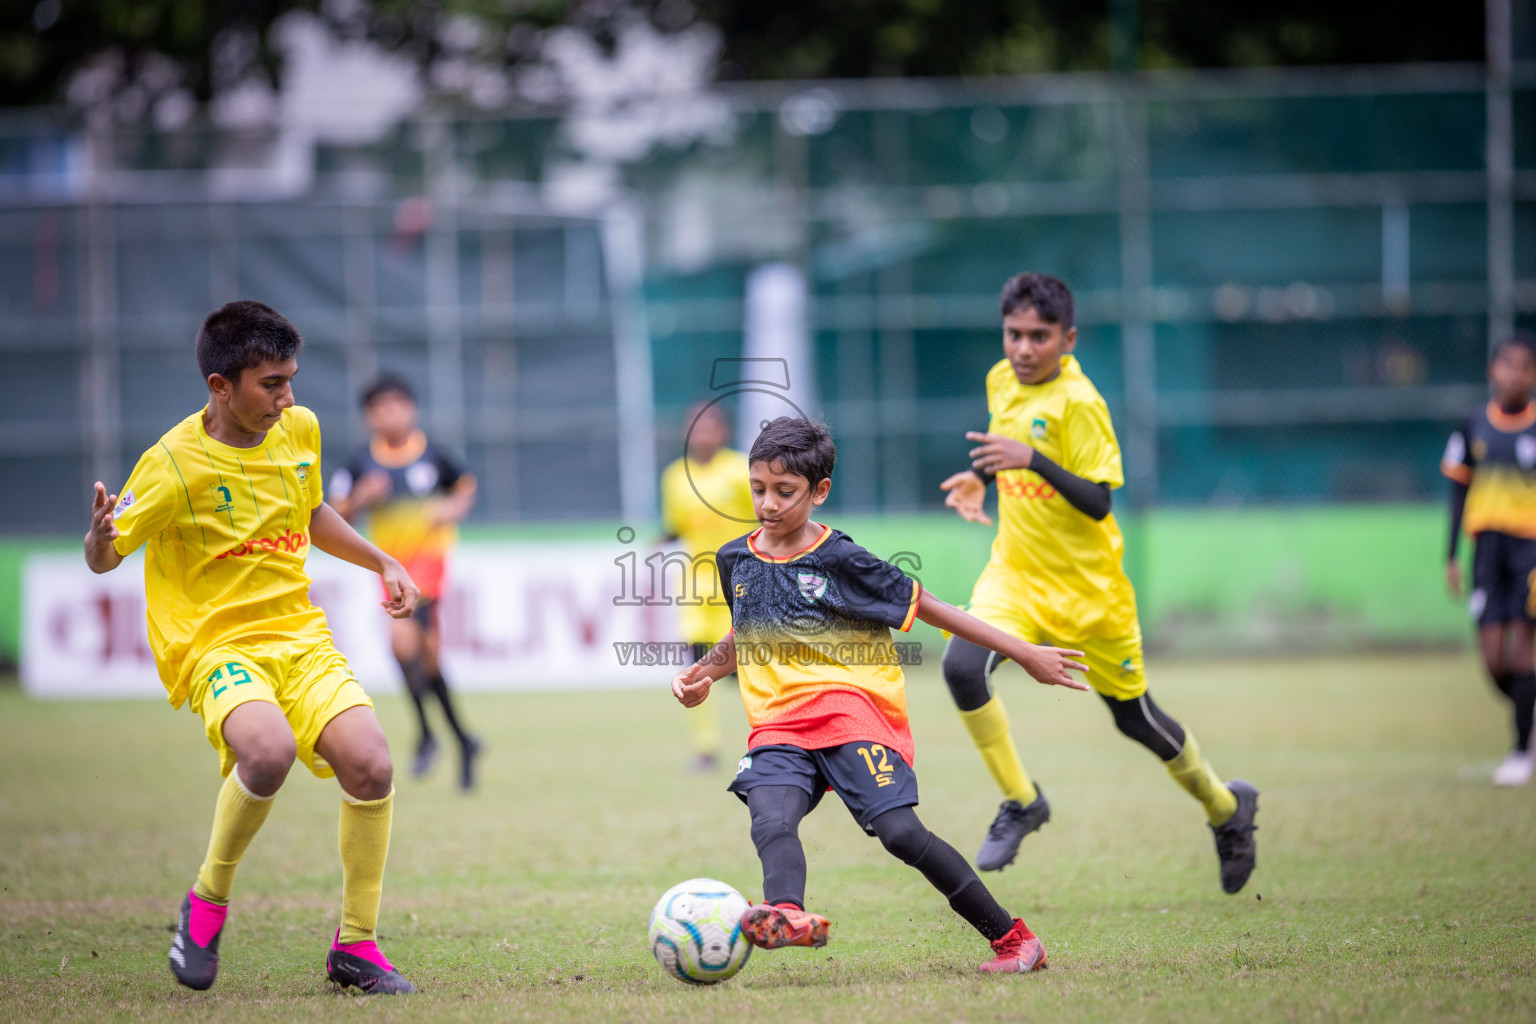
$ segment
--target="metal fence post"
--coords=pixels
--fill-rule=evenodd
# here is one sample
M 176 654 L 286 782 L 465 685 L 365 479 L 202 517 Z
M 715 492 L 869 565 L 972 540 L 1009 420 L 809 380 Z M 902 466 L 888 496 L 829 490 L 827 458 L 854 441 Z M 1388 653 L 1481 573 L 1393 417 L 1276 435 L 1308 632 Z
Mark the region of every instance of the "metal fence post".
M 1515 299 L 1513 182 L 1514 176 L 1512 135 L 1513 127 L 1511 92 L 1511 13 L 1509 0 L 1486 0 L 1486 118 L 1488 333 L 1490 349 L 1508 339 L 1514 332 Z
M 643 250 L 638 213 L 626 199 L 609 204 L 603 215 L 601 225 L 615 357 L 621 511 L 625 524 L 633 527 L 654 521 L 657 511 L 657 467 L 651 345 L 643 298 Z
M 83 210 L 82 315 L 85 336 L 81 354 L 81 418 L 86 490 L 99 479 L 110 491 L 121 484 L 118 445 L 122 424 L 119 374 L 120 356 L 116 329 L 117 313 L 115 218 L 106 178 L 111 173 L 110 136 L 106 129 L 92 132 L 89 194 Z
M 1152 281 L 1152 251 L 1150 198 L 1150 169 L 1148 165 L 1146 103 L 1132 96 L 1134 80 L 1122 81 L 1117 106 L 1117 140 L 1121 274 L 1121 332 L 1126 420 L 1125 441 L 1128 480 L 1135 507 L 1149 508 L 1156 500 L 1157 467 L 1157 411 L 1155 338 L 1150 316 Z
M 450 122 L 440 113 L 433 112 L 423 117 L 422 132 L 427 188 L 433 211 L 425 245 L 425 286 L 428 359 L 428 390 L 432 400 L 431 420 L 435 434 L 450 451 L 466 451 L 460 294 L 458 218 L 459 182 L 456 140 Z

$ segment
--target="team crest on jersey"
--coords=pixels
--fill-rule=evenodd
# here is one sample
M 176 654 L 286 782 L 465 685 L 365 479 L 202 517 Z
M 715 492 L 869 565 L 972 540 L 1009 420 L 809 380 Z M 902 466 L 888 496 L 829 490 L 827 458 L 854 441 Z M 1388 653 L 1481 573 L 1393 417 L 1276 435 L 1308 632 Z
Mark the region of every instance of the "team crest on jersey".
M 300 483 L 306 483 L 310 464 L 309 462 L 299 462 L 296 467 L 296 475 Z
M 1479 462 L 1483 461 L 1487 455 L 1487 443 L 1481 438 L 1475 438 L 1472 443 L 1471 447 L 1471 451 L 1474 461 Z
M 122 494 L 113 509 L 111 517 L 115 520 L 121 517 L 133 504 L 135 500 L 135 494 L 131 490 Z
M 1516 438 L 1515 451 L 1517 462 L 1523 470 L 1530 470 L 1536 466 L 1536 437 L 1529 434 L 1521 434 Z
M 807 602 L 813 604 L 824 595 L 827 587 L 827 578 L 807 573 L 799 573 L 797 577 L 799 590 L 802 596 Z
M 1120 669 L 1123 675 L 1128 675 L 1133 674 L 1136 670 L 1133 658 L 1126 658 L 1121 662 Z
M 1043 418 L 1035 418 L 1031 424 L 1031 433 L 1034 438 L 1042 440 L 1046 438 L 1047 432 L 1047 421 Z
M 405 475 L 406 482 L 413 494 L 420 495 L 430 493 L 439 481 L 439 473 L 437 467 L 431 463 L 419 461 L 413 464 L 406 470 Z

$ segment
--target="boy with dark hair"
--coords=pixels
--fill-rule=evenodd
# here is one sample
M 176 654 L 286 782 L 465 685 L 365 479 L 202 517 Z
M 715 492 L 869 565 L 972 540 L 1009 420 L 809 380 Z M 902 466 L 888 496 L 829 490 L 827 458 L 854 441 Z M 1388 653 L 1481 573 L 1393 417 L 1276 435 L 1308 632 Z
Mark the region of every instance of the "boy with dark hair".
M 226 304 L 206 319 L 196 339 L 196 357 L 211 395 L 206 408 L 185 418 L 142 455 L 118 498 L 97 481 L 84 557 L 93 572 L 108 572 L 140 545 L 147 545 L 145 568 L 148 637 L 173 707 L 187 703 L 202 717 L 209 742 L 219 752 L 224 784 L 218 796 L 210 842 L 195 884 L 182 900 L 170 957 L 170 969 L 181 984 L 201 991 L 214 983 L 234 872 L 297 757 L 318 777 L 337 777 L 341 790 L 340 851 L 343 867 L 342 921 L 325 960 L 329 979 L 371 994 L 414 992 L 376 946 L 376 924 L 392 818 L 392 767 L 387 743 L 366 694 L 331 641 L 324 613 L 309 602 L 304 562 L 310 545 L 379 574 L 387 594 L 384 607 L 395 618 L 411 615 L 418 590 L 401 565 L 356 534 L 322 499 L 319 425 L 312 411 L 295 405 L 291 388 L 302 338 L 288 321 L 265 305 L 249 301 Z
M 1230 894 L 1241 890 L 1255 866 L 1254 822 L 1258 792 L 1243 779 L 1224 784 L 1201 754 L 1193 735 L 1154 702 L 1146 685 L 1134 592 L 1122 568 L 1123 538 L 1111 512 L 1111 490 L 1123 484 L 1120 452 L 1105 403 L 1071 354 L 1076 345 L 1073 299 L 1065 283 L 1043 274 L 1024 273 L 1008 281 L 1001 294 L 1005 358 L 991 368 L 986 381 L 991 422 L 987 433 L 971 432 L 973 468 L 945 479 L 946 503 L 967 520 L 992 525 L 982 508 L 988 483 L 997 480 L 1001 522 L 989 562 L 976 582 L 968 610 L 985 622 L 1035 643 L 1082 647 L 1090 667 L 1087 679 L 1108 707 L 1119 731 L 1153 751 L 1176 781 L 1203 805 L 1213 830 L 1223 889 Z M 945 650 L 944 676 L 967 728 L 1005 798 L 976 859 L 980 870 L 999 870 L 1013 862 L 1022 839 L 1050 819 L 1049 803 L 1025 772 L 1014 745 L 1005 708 L 992 689 L 991 676 L 1003 658 L 957 634 Z
M 1046 952 L 1025 923 L 1002 908 L 957 850 L 925 828 L 913 810 L 918 799 L 902 672 L 889 629 L 907 630 L 917 618 L 1014 658 L 1039 682 L 1086 690 L 1071 674 L 1078 652 L 1040 648 L 1020 641 L 937 599 L 894 566 L 875 557 L 841 532 L 810 520 L 829 493 L 836 449 L 824 425 L 784 416 L 768 423 L 750 450 L 750 480 L 759 529 L 722 547 L 716 557 L 731 612 L 733 629 L 708 655 L 673 678 L 673 694 L 687 708 L 706 700 L 713 681 L 736 670 L 752 733 L 731 789 L 748 805 L 752 836 L 764 868 L 764 901 L 744 912 L 742 932 L 759 948 L 826 945 L 828 918 L 805 910 L 806 861 L 797 826 L 829 788 L 836 792 L 865 831 L 879 838 L 889 852 L 920 871 L 948 900 L 953 909 L 990 941 L 995 956 L 979 968 L 984 972 L 1025 973 L 1046 967 Z
M 427 717 L 426 698 L 435 698 L 457 740 L 460 752 L 459 786 L 468 792 L 474 786 L 474 764 L 481 744 L 462 727 L 440 666 L 440 602 L 447 557 L 458 536 L 456 526 L 472 507 L 478 483 L 419 429 L 414 390 L 401 378 L 385 374 L 369 386 L 361 395 L 361 406 L 372 437 L 330 481 L 330 502 L 349 523 L 366 511 L 369 538 L 381 549 L 400 561 L 420 588 L 421 598 L 412 616 L 391 622 L 391 646 L 415 708 L 419 730 L 412 774 L 424 776 L 435 761 L 439 747 Z
M 703 659 L 721 636 L 730 631 L 730 609 L 719 589 L 713 556 L 722 545 L 746 532 L 754 515 L 745 454 L 728 447 L 730 425 L 718 402 L 699 402 L 688 411 L 684 455 L 665 468 L 660 481 L 661 515 L 665 542 L 678 541 L 693 563 L 686 571 L 685 593 L 679 598 L 679 627 L 696 660 Z M 687 714 L 694 747 L 693 770 L 708 771 L 715 768 L 721 743 L 719 717 L 713 704 L 699 704 Z M 716 576 L 713 588 L 705 585 L 711 575 Z
M 1440 466 L 1451 482 L 1450 533 L 1446 572 L 1448 589 L 1459 597 L 1462 587 L 1457 552 L 1462 529 L 1474 538 L 1473 589 L 1469 599 L 1470 614 L 1477 621 L 1479 646 L 1488 674 L 1513 707 L 1514 747 L 1492 775 L 1495 786 L 1522 786 L 1530 782 L 1536 762 L 1531 749 L 1533 711 L 1536 707 L 1536 673 L 1533 669 L 1533 643 L 1536 639 L 1536 597 L 1532 584 L 1536 576 L 1536 401 L 1536 342 L 1523 334 L 1497 347 L 1487 374 L 1493 393 L 1490 402 L 1451 434 Z

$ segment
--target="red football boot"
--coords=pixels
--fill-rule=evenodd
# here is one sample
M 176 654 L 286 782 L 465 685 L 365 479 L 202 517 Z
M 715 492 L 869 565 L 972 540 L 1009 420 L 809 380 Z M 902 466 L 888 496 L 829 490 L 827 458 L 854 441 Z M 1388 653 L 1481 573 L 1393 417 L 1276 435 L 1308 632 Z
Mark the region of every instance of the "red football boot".
M 996 955 L 994 959 L 979 966 L 979 970 L 985 973 L 1027 973 L 1048 968 L 1047 955 L 1041 942 L 1021 919 L 1014 919 L 1013 928 L 1001 938 L 990 943 Z
M 774 949 L 787 946 L 824 947 L 827 943 L 830 924 L 826 917 L 808 912 L 790 902 L 771 905 L 765 904 L 752 906 L 743 913 L 740 924 L 743 933 L 753 945 L 766 949 Z

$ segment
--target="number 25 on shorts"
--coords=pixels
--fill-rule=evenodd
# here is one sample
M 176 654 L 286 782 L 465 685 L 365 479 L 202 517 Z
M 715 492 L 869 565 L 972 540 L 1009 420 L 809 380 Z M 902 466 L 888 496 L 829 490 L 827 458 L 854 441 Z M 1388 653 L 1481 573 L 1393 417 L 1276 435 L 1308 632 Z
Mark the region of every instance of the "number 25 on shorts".
M 247 669 L 238 663 L 225 663 L 217 668 L 210 676 L 208 681 L 213 685 L 212 696 L 217 700 L 230 685 L 239 685 L 250 682 L 251 678 Z
M 862 756 L 871 774 L 875 777 L 877 788 L 885 787 L 894 783 L 893 768 L 888 758 L 888 753 L 883 745 L 876 744 L 869 747 L 857 747 L 857 753 Z

